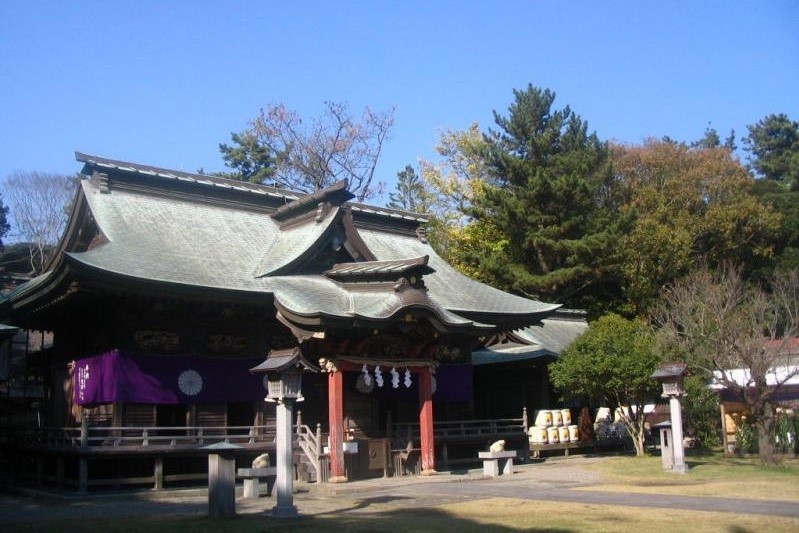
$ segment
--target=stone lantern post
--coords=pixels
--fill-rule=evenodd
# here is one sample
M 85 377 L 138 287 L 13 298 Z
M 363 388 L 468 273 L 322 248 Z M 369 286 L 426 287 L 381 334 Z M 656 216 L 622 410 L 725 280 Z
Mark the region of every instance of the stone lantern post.
M 670 426 L 672 437 L 670 446 L 663 446 L 663 440 L 667 438 L 668 432 L 666 428 L 661 428 L 661 431 L 666 431 L 666 435 L 661 435 L 661 454 L 670 453 L 672 457 L 663 459 L 664 468 L 679 473 L 687 473 L 687 467 L 684 456 L 684 443 L 682 429 L 682 419 L 680 397 L 685 395 L 683 382 L 687 367 L 686 363 L 667 363 L 660 366 L 651 377 L 661 382 L 663 389 L 662 397 L 669 399 L 670 407 L 670 416 L 671 422 Z
M 251 369 L 250 372 L 266 374 L 268 393 L 265 401 L 277 402 L 276 417 L 276 481 L 275 485 L 276 503 L 272 510 L 272 516 L 279 518 L 296 517 L 298 512 L 293 503 L 293 435 L 292 431 L 294 402 L 304 401 L 301 391 L 302 373 L 306 370 L 317 371 L 317 369 L 303 358 L 300 347 L 284 350 L 272 350 L 263 363 Z

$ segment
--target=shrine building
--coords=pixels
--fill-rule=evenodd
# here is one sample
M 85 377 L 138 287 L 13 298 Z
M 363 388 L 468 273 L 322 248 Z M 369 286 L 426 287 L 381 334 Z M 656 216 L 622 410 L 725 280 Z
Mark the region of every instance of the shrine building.
M 83 174 L 65 233 L 45 273 L 0 299 L 4 331 L 47 332 L 49 341 L 27 356 L 42 377 L 43 395 L 37 402 L 35 428 L 8 421 L 22 436 L 7 451 L 30 463 L 33 475 L 82 488 L 127 479 L 145 479 L 157 487 L 186 479 L 205 459 L 199 448 L 220 439 L 240 445 L 242 462 L 274 447 L 274 404 L 267 403 L 264 376 L 250 371 L 271 356 L 294 354 L 318 371 L 303 374 L 301 414 L 296 421 L 298 462 L 315 481 L 359 477 L 378 471 L 397 474 L 412 451 L 419 457 L 414 472 L 433 473 L 441 462 L 458 458 L 441 443 L 454 442 L 463 421 L 531 408 L 547 400 L 548 380 L 542 362 L 557 354 L 529 336 L 545 331 L 558 338 L 554 343 L 561 347 L 585 329 L 584 317 L 561 311 L 559 305 L 518 297 L 472 280 L 448 265 L 427 242 L 423 215 L 356 203 L 343 181 L 311 194 L 79 154 Z M 353 452 L 350 442 L 360 442 L 368 451 Z M 525 443 L 526 417 L 517 431 Z M 507 395 L 481 391 L 508 388 Z

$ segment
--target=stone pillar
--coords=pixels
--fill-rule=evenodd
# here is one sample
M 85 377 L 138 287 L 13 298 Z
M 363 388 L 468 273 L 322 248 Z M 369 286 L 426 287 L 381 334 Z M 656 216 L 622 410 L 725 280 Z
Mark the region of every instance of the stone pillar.
M 78 461 L 78 491 L 81 493 L 86 493 L 88 490 L 88 458 L 84 455 L 80 455 Z
M 209 497 L 208 516 L 215 519 L 228 518 L 235 516 L 235 460 L 233 455 L 219 451 L 210 453 L 208 457 L 209 463 L 208 479 L 209 483 Z
M 235 457 L 234 450 L 242 447 L 225 442 L 221 442 L 200 448 L 207 451 L 208 455 L 208 514 L 210 518 L 218 519 L 230 518 L 235 515 Z
M 344 438 L 343 392 L 343 373 L 339 371 L 333 371 L 328 374 L 329 433 L 330 473 L 330 477 L 329 481 L 334 483 L 347 481 L 345 469 L 343 444 Z
M 279 518 L 288 518 L 297 516 L 297 509 L 293 502 L 293 480 L 294 476 L 293 461 L 292 427 L 294 399 L 284 399 L 278 401 L 276 412 L 276 460 L 277 474 L 275 487 L 276 491 L 276 504 L 272 510 L 272 516 Z
M 419 416 L 420 428 L 422 475 L 431 475 L 436 473 L 435 468 L 434 436 L 433 417 L 432 382 L 432 369 L 428 368 L 419 371 L 419 402 L 420 414 Z
M 670 396 L 670 410 L 672 429 L 672 438 L 673 464 L 672 471 L 680 473 L 687 473 L 687 468 L 684 456 L 684 448 L 681 409 L 679 397 L 675 396 Z
M 154 490 L 162 490 L 164 486 L 164 458 L 161 456 L 157 456 L 154 460 Z

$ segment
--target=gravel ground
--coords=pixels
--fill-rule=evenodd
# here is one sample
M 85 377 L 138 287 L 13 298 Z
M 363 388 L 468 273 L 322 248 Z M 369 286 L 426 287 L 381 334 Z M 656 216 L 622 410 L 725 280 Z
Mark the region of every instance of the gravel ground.
M 296 484 L 294 502 L 301 514 L 307 516 L 340 512 L 372 512 L 397 508 L 418 508 L 493 497 L 661 508 L 776 515 L 799 518 L 799 505 L 792 502 L 763 501 L 571 490 L 601 482 L 601 476 L 585 466 L 602 458 L 575 457 L 535 464 L 516 465 L 513 475 L 489 479 L 484 478 L 481 471 L 447 472 L 427 477 L 380 478 L 340 484 Z M 0 494 L 0 525 L 33 520 L 63 520 L 75 518 L 99 518 L 111 516 L 171 516 L 202 515 L 207 512 L 207 489 L 191 489 L 185 490 L 99 492 L 81 496 L 73 491 L 43 491 L 21 490 Z M 275 503 L 274 497 L 263 496 L 258 499 L 236 498 L 237 514 L 268 512 Z

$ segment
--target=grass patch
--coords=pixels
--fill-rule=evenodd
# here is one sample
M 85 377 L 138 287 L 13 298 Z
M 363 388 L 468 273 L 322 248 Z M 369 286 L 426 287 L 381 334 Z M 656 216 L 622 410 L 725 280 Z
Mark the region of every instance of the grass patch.
M 786 501 L 799 502 L 799 459 L 786 459 L 780 467 L 762 467 L 756 457 L 725 457 L 720 454 L 688 455 L 689 473 L 682 475 L 662 470 L 661 457 L 623 457 L 611 458 L 586 466 L 601 474 L 605 482 L 581 490 L 622 492 L 641 492 L 655 494 L 670 494 Z

